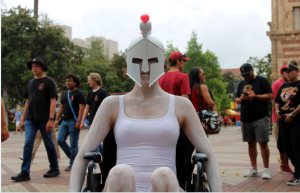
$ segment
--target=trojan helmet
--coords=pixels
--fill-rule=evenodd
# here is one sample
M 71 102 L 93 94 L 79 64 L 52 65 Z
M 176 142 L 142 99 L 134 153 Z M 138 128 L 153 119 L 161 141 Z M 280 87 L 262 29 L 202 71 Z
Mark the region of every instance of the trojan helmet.
M 146 14 L 141 16 L 140 28 L 142 32 L 142 35 L 131 42 L 129 47 L 126 53 L 127 71 L 127 75 L 133 80 L 141 87 L 141 82 L 140 71 L 144 72 L 148 72 L 150 69 L 150 74 L 149 87 L 161 77 L 164 73 L 164 63 L 166 55 L 165 54 L 165 50 L 163 45 L 160 40 L 152 36 L 151 35 L 151 21 L 149 21 L 149 15 Z M 141 71 L 139 64 L 133 63 L 133 58 L 142 59 L 142 66 Z M 153 58 L 157 58 L 159 62 L 150 65 L 149 67 L 148 60 Z

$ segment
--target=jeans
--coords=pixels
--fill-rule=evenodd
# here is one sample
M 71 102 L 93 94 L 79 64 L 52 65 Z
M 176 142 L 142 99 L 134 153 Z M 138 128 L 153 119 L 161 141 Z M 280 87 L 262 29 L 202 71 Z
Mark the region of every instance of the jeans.
M 29 173 L 30 173 L 30 168 L 32 156 L 34 142 L 35 140 L 36 134 L 38 130 L 39 129 L 41 133 L 47 153 L 49 162 L 50 162 L 50 169 L 57 169 L 59 168 L 57 158 L 57 156 L 54 144 L 51 137 L 52 131 L 46 132 L 46 126 L 47 122 L 41 122 L 37 121 L 25 120 L 25 143 L 23 153 L 23 162 L 21 167 L 21 171 L 25 171 Z
M 61 123 L 57 138 L 57 142 L 58 144 L 62 149 L 68 158 L 70 159 L 69 166 L 73 166 L 72 165 L 76 156 L 78 152 L 78 144 L 80 131 L 81 130 L 76 128 L 76 122 L 73 118 L 72 120 L 64 121 Z M 67 137 L 70 136 L 70 146 L 66 143 Z
M 294 177 L 298 179 L 300 179 L 300 131 L 300 123 L 299 121 L 295 122 L 287 123 L 281 120 L 280 125 L 281 123 L 280 127 L 281 137 L 284 149 L 295 168 Z

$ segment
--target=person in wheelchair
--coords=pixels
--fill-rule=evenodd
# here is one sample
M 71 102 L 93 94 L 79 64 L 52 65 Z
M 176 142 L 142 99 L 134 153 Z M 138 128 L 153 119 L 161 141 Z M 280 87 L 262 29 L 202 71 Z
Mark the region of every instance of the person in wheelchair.
M 75 159 L 71 173 L 70 182 L 70 191 L 75 192 L 81 191 L 85 176 L 88 160 L 84 160 L 84 155 L 95 150 L 105 138 L 112 127 L 117 147 L 116 165 L 110 170 L 105 182 L 103 192 L 114 192 L 123 191 L 127 192 L 140 191 L 146 192 L 155 191 L 164 192 L 168 191 L 173 192 L 182 192 L 176 176 L 176 147 L 180 132 L 180 128 L 182 128 L 189 140 L 193 143 L 197 150 L 206 154 L 209 159 L 205 164 L 209 185 L 211 191 L 222 192 L 222 184 L 219 164 L 203 129 L 192 103 L 187 99 L 183 97 L 171 95 L 162 90 L 157 81 L 164 72 L 165 51 L 162 42 L 151 35 L 151 23 L 148 15 L 142 15 L 141 19 L 140 28 L 143 35 L 132 41 L 126 54 L 127 70 L 127 75 L 136 82 L 132 91 L 122 96 L 110 96 L 105 98 L 96 114 L 90 129 Z

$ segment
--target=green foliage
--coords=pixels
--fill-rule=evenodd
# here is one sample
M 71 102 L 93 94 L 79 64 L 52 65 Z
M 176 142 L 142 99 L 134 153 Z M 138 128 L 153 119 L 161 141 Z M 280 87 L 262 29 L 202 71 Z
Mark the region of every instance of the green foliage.
M 1 17 L 2 21 L 1 30 L 2 30 L 1 37 L 1 48 L 2 56 L 1 60 L 2 64 L 2 87 L 3 91 L 6 91 L 12 104 L 20 103 L 24 103 L 23 95 L 28 81 L 35 77 L 27 67 L 26 63 L 36 56 L 43 59 L 48 69 L 45 73 L 51 77 L 61 86 L 59 83 L 64 82 L 64 78 L 69 69 L 72 68 L 71 63 L 74 53 L 74 44 L 67 38 L 63 35 L 64 31 L 53 22 L 49 22 L 47 15 L 41 18 L 43 22 L 36 21 L 32 15 L 32 10 L 18 6 L 2 13 Z
M 166 63 L 168 67 L 169 68 L 170 68 L 169 59 L 170 54 L 176 51 L 179 51 L 180 52 L 179 48 L 174 46 L 173 43 L 174 42 L 170 39 L 171 40 L 167 41 L 166 47 L 165 52 L 166 50 Z
M 190 41 L 189 40 L 186 55 L 191 61 L 187 61 L 183 71 L 185 73 L 189 73 L 190 69 L 197 66 L 202 68 L 206 75 L 206 84 L 208 88 L 212 91 L 217 107 L 218 111 L 223 111 L 229 108 L 230 104 L 230 100 L 229 96 L 226 92 L 227 82 L 222 82 L 223 78 L 220 74 L 221 70 L 218 60 L 218 58 L 212 51 L 208 50 L 203 53 L 202 48 L 202 44 L 199 44 L 197 40 L 197 34 L 193 30 Z
M 272 81 L 270 77 L 271 73 L 271 54 L 267 54 L 266 56 L 260 59 L 259 59 L 256 57 L 249 57 L 249 60 L 246 62 L 250 63 L 255 70 L 255 72 L 257 75 L 266 77 L 270 83 L 271 85 L 272 83 Z
M 235 80 L 234 75 L 232 71 L 229 71 L 227 72 L 222 75 L 223 79 L 223 83 L 224 82 L 228 83 L 226 89 L 228 94 L 233 93 L 234 93 L 233 81 Z

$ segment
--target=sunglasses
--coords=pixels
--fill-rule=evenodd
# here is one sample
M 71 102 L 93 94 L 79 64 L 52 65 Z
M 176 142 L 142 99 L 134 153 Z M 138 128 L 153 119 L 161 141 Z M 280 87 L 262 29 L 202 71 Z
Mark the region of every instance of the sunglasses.
M 182 57 L 183 57 L 187 58 L 186 57 L 185 53 L 183 56 L 182 54 L 179 58 L 178 56 L 178 59 Z

